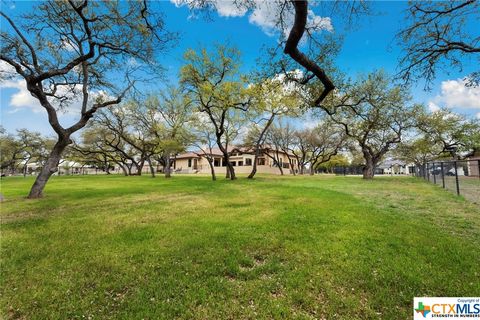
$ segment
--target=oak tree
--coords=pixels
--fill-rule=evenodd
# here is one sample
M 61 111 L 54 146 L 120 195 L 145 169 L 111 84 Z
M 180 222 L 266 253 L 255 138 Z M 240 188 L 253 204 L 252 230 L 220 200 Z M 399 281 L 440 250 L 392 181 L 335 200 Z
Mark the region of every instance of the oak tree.
M 71 138 L 74 133 L 83 128 L 98 110 L 121 102 L 126 93 L 134 86 L 135 81 L 146 76 L 146 69 L 154 64 L 154 58 L 158 52 L 167 49 L 175 35 L 166 32 L 163 19 L 159 13 L 152 12 L 147 1 L 115 2 L 71 1 L 50 1 L 38 3 L 32 11 L 17 17 L 10 17 L 4 12 L 0 12 L 2 23 L 0 59 L 14 70 L 9 74 L 25 80 L 27 89 L 46 111 L 50 125 L 57 136 L 57 141 L 29 193 L 29 198 L 41 197 L 45 185 L 52 174 L 56 171 L 64 150 L 72 142 Z M 78 108 L 78 120 L 70 126 L 63 126 L 59 119 L 59 111 L 66 108 Z M 119 77 L 125 79 L 121 83 L 115 82 Z
M 359 77 L 355 83 L 344 85 L 345 91 L 330 96 L 325 103 L 323 109 L 330 117 L 333 122 L 343 127 L 346 135 L 356 142 L 360 149 L 365 160 L 365 166 L 363 172 L 363 179 L 369 179 L 373 178 L 376 167 L 389 150 L 400 142 L 406 130 L 413 127 L 415 123 L 414 112 L 421 107 L 411 104 L 408 90 L 404 87 L 393 85 L 391 77 L 387 76 L 382 70 Z

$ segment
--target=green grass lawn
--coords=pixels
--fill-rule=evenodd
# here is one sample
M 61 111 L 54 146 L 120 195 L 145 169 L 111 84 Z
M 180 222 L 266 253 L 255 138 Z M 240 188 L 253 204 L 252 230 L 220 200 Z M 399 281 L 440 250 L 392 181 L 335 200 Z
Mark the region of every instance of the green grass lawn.
M 480 207 L 439 187 L 414 178 L 384 177 L 365 182 L 360 177 L 289 177 L 261 176 L 252 181 L 242 178 L 235 181 L 211 181 L 205 176 L 176 176 L 168 181 L 162 177 L 78 176 L 74 177 L 54 177 L 47 186 L 45 199 L 24 200 L 33 179 L 7 178 L 1 181 L 5 200 L 1 205 L 1 318 L 40 319 L 173 319 L 269 319 L 276 318 L 319 319 L 408 319 L 412 317 L 413 296 L 480 296 Z

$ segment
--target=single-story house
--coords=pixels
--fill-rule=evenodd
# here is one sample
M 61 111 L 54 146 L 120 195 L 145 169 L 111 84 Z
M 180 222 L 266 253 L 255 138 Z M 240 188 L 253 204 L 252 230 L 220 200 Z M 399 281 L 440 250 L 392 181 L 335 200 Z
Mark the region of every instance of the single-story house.
M 226 165 L 223 154 L 219 148 L 213 148 L 207 155 L 200 151 L 193 151 L 177 155 L 172 162 L 173 172 L 178 173 L 200 173 L 209 174 L 211 170 L 206 156 L 213 158 L 213 163 L 216 174 L 226 174 Z M 282 151 L 277 151 L 267 147 L 261 149 L 260 155 L 257 159 L 257 173 L 263 173 L 280 174 L 279 166 L 281 166 L 284 174 L 292 174 L 296 167 L 296 160 L 293 154 L 286 153 Z M 235 173 L 250 173 L 252 169 L 255 153 L 252 149 L 241 147 L 230 146 L 228 149 L 229 155 L 229 159 L 235 169 Z
M 384 161 L 377 167 L 377 172 L 378 174 L 399 175 L 409 174 L 409 170 L 407 165 L 405 162 L 398 160 L 389 159 Z

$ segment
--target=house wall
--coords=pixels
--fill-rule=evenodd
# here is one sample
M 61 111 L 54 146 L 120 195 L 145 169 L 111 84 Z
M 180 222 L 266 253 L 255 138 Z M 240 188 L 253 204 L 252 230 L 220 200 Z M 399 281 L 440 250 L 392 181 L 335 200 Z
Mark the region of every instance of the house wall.
M 194 158 L 190 158 L 191 162 L 191 166 L 190 167 L 188 166 L 189 162 L 189 158 L 183 158 L 181 159 L 177 159 L 176 158 L 174 167 L 173 172 L 178 173 L 196 173 L 197 170 L 194 169 Z M 202 159 L 197 159 L 197 167 L 198 169 L 200 163 Z
M 407 174 L 408 172 L 407 166 L 393 165 L 395 166 L 393 166 L 389 168 L 384 168 L 383 170 L 383 174 L 394 174 L 392 175 L 399 174 Z
M 479 177 L 480 173 L 480 167 L 479 169 L 480 163 L 479 165 L 480 157 L 479 155 L 478 157 L 476 157 L 468 159 L 468 171 L 470 176 L 475 177 Z
M 203 157 L 198 159 L 196 171 L 193 167 L 193 158 L 192 161 L 192 166 L 188 168 L 188 159 L 178 159 L 177 158 L 174 173 L 195 173 L 210 174 L 211 170 L 207 160 Z M 253 167 L 254 155 L 246 154 L 239 155 L 234 155 L 230 156 L 230 162 L 234 164 L 235 172 L 241 174 L 246 174 L 250 173 Z M 274 161 L 270 158 L 266 156 L 263 156 L 258 159 L 264 159 L 264 165 L 257 164 L 257 173 L 281 174 L 278 167 L 274 165 Z M 215 173 L 221 175 L 226 173 L 226 168 L 223 164 L 223 157 L 217 156 L 219 157 L 214 157 L 219 160 L 219 165 L 214 167 Z M 287 166 L 288 164 L 288 155 L 280 154 L 281 161 Z M 291 174 L 289 167 L 283 169 L 284 174 Z M 247 166 L 247 159 L 250 159 L 251 164 Z

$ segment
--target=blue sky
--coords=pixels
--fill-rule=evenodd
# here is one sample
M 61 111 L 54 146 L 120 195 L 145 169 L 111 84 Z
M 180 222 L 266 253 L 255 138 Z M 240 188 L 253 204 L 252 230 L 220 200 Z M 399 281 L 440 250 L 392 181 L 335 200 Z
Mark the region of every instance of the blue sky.
M 264 21 L 260 15 L 255 20 L 248 11 L 244 14 L 232 12 L 228 2 L 224 2 L 219 15 L 212 13 L 212 22 L 201 18 L 191 18 L 191 12 L 185 7 L 178 7 L 168 1 L 154 2 L 155 8 L 164 12 L 167 29 L 181 33 L 178 44 L 159 59 L 167 69 L 167 77 L 171 82 L 175 82 L 182 62 L 182 54 L 189 48 L 208 47 L 215 43 L 228 43 L 237 47 L 242 53 L 243 71 L 247 72 L 255 67 L 256 60 L 261 54 L 263 45 L 275 45 L 277 36 L 272 36 L 268 29 L 268 21 Z M 353 31 L 346 33 L 342 50 L 335 63 L 349 75 L 354 76 L 359 73 L 365 73 L 381 67 L 392 74 L 396 69 L 399 49 L 395 44 L 394 36 L 403 23 L 402 12 L 408 3 L 387 1 L 389 2 L 370 2 L 377 15 L 361 18 Z M 419 84 L 411 89 L 415 101 L 424 103 L 434 109 L 438 106 L 446 106 L 471 117 L 480 116 L 480 89 L 466 89 L 460 80 L 475 69 L 474 62 L 467 62 L 462 72 L 453 71 L 449 74 L 439 73 L 430 92 L 423 91 L 423 84 Z M 25 127 L 46 134 L 52 134 L 44 111 L 34 105 L 34 99 L 18 86 L 4 83 L 0 85 L 1 123 L 10 133 L 16 129 Z M 2 10 L 14 15 L 31 9 L 33 3 L 23 2 L 2 1 Z M 342 29 L 341 22 L 332 17 L 331 23 L 334 32 Z M 72 123 L 74 115 L 65 115 L 61 118 L 64 124 Z M 148 91 L 152 91 L 161 87 L 162 83 L 147 85 Z

